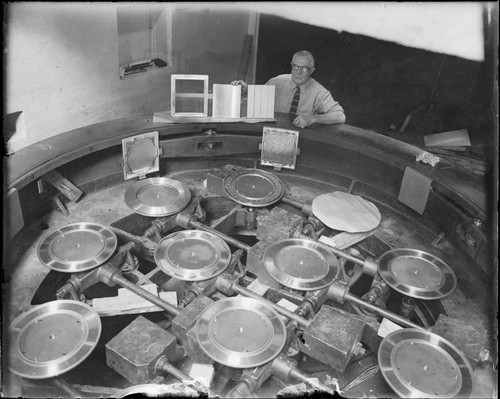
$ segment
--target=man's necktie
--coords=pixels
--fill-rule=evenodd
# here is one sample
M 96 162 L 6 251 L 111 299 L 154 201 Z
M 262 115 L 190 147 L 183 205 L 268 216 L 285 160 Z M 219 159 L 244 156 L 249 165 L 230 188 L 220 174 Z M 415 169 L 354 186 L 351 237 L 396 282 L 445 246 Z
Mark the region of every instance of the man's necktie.
M 300 96 L 300 88 L 298 85 L 295 90 L 294 96 L 292 101 L 289 113 L 295 116 L 299 102 Z

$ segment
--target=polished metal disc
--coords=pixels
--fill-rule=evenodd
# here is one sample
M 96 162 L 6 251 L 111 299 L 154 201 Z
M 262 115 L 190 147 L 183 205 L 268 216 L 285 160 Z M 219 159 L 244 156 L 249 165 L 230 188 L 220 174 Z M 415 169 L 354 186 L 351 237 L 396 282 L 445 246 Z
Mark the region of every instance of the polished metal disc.
M 96 346 L 101 334 L 101 322 L 97 312 L 85 303 L 71 300 L 57 300 L 37 306 L 16 318 L 9 327 L 10 362 L 9 367 L 14 374 L 31 379 L 42 379 L 57 376 L 71 370 L 85 360 Z
M 309 239 L 290 238 L 273 243 L 264 251 L 263 258 L 264 265 L 269 274 L 277 281 L 287 287 L 299 290 L 314 290 L 326 287 L 332 283 L 337 278 L 340 271 L 340 265 L 338 259 L 328 250 L 323 246 L 314 241 Z
M 233 297 L 219 300 L 210 305 L 203 311 L 196 324 L 196 336 L 200 346 L 206 354 L 216 362 L 234 368 L 246 368 L 257 367 L 270 361 L 276 357 L 284 347 L 286 336 L 284 323 L 276 311 L 267 305 L 255 299 L 243 297 Z
M 270 205 L 278 201 L 284 195 L 284 185 L 276 176 L 266 171 L 255 169 L 239 169 L 224 178 L 223 187 L 224 191 L 228 197 L 232 199 L 239 204 L 252 207 L 262 207 Z
M 191 193 L 188 187 L 179 181 L 167 178 L 149 178 L 137 181 L 128 187 L 125 193 L 125 203 L 137 213 L 144 216 L 161 217 L 168 216 L 179 212 L 186 207 L 191 198 Z
M 168 235 L 159 242 L 155 250 L 154 258 L 157 265 L 168 275 L 175 278 L 186 281 L 197 281 L 206 280 L 222 273 L 228 267 L 231 257 L 230 248 L 226 242 L 214 234 L 195 230 L 185 230 Z
M 393 289 L 410 297 L 431 300 L 445 297 L 454 291 L 457 282 L 456 275 L 447 263 L 431 254 L 419 250 L 411 249 L 396 249 L 385 252 L 379 259 L 379 274 Z
M 99 224 L 87 222 L 80 222 L 67 225 L 48 232 L 41 240 L 37 248 L 38 259 L 46 266 L 57 271 L 71 273 L 86 271 L 101 265 L 109 259 L 115 251 L 117 246 L 117 238 L 114 232 L 107 227 Z
M 391 333 L 384 338 L 379 346 L 378 357 L 381 372 L 386 381 L 400 397 L 423 398 L 441 397 L 439 398 L 468 397 L 472 389 L 472 369 L 464 355 L 453 345 L 438 335 L 427 331 L 416 329 L 401 329 Z

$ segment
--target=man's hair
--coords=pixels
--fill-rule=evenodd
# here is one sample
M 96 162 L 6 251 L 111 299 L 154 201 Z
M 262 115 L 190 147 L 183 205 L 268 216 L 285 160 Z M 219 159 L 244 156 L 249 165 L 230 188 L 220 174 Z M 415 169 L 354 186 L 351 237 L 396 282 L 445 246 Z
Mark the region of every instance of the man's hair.
M 315 64 L 314 57 L 311 52 L 310 52 L 306 50 L 300 50 L 295 53 L 292 58 L 296 56 L 307 57 L 309 57 L 312 61 L 312 66 L 316 65 Z

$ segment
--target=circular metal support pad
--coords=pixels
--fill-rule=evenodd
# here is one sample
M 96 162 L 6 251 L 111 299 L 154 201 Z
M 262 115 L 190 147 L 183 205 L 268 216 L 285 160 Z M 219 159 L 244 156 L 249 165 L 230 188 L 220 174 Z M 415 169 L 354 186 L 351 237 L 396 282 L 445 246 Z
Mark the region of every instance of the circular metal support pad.
M 228 267 L 231 257 L 230 249 L 227 243 L 219 237 L 211 233 L 194 230 L 185 230 L 168 235 L 159 242 L 155 250 L 154 258 L 157 265 L 168 275 L 175 278 L 186 281 L 196 281 L 207 280 L 220 274 Z
M 276 176 L 266 171 L 255 169 L 239 169 L 224 178 L 223 187 L 224 191 L 228 197 L 232 199 L 239 204 L 252 207 L 264 207 L 272 204 L 278 201 L 284 195 L 284 185 Z
M 13 373 L 28 379 L 44 379 L 60 375 L 74 368 L 86 359 L 96 346 L 101 334 L 101 322 L 97 313 L 89 306 L 81 302 L 69 300 L 57 300 L 37 306 L 16 318 L 9 327 L 10 362 L 9 367 Z
M 216 362 L 234 368 L 250 368 L 260 366 L 274 359 L 281 351 L 285 344 L 286 334 L 284 323 L 276 311 L 267 305 L 255 299 L 243 297 L 233 297 L 219 300 L 208 306 L 201 315 L 196 324 L 196 336 L 199 344 L 205 353 Z
M 340 265 L 338 259 L 328 250 L 314 241 L 307 239 L 292 238 L 279 241 L 272 244 L 264 251 L 263 260 L 265 268 L 274 279 L 283 285 L 290 288 L 306 291 L 320 289 L 329 285 L 337 278 L 340 271 Z
M 111 257 L 115 251 L 117 246 L 117 239 L 115 233 L 107 227 L 95 223 L 81 222 L 67 225 L 56 229 L 47 233 L 41 240 L 37 248 L 38 259 L 46 266 L 54 270 L 61 272 L 73 273 L 89 270 L 101 265 Z
M 453 292 L 456 287 L 457 282 L 456 275 L 447 263 L 431 254 L 418 250 L 401 248 L 403 249 L 396 249 L 385 252 L 379 259 L 379 273 L 384 280 L 395 290 L 410 297 L 429 300 L 443 298 Z
M 472 369 L 464 355 L 453 345 L 434 333 L 417 329 L 402 329 L 391 333 L 384 338 L 379 346 L 378 359 L 382 375 L 394 391 L 401 397 L 421 398 L 444 397 L 448 398 L 457 397 L 468 397 L 472 389 Z
M 167 178 L 150 178 L 137 181 L 128 187 L 124 195 L 126 205 L 132 209 L 137 213 L 144 216 L 160 217 L 169 216 L 178 212 L 185 208 L 191 199 L 191 193 L 188 187 L 178 181 Z

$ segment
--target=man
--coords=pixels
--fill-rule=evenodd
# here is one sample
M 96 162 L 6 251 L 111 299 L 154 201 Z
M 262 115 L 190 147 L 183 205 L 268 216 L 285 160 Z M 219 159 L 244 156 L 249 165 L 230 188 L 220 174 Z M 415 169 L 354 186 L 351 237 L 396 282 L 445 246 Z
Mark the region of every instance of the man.
M 275 112 L 290 113 L 293 118 L 293 125 L 300 128 L 304 128 L 314 123 L 331 124 L 345 123 L 345 116 L 344 111 L 338 102 L 333 99 L 330 92 L 314 79 L 311 76 L 315 69 L 313 56 L 309 51 L 303 50 L 295 53 L 291 62 L 291 74 L 283 74 L 270 79 L 266 84 L 276 86 L 275 103 Z M 243 81 L 237 80 L 230 83 L 234 85 L 241 85 L 244 93 L 247 91 L 247 84 Z

